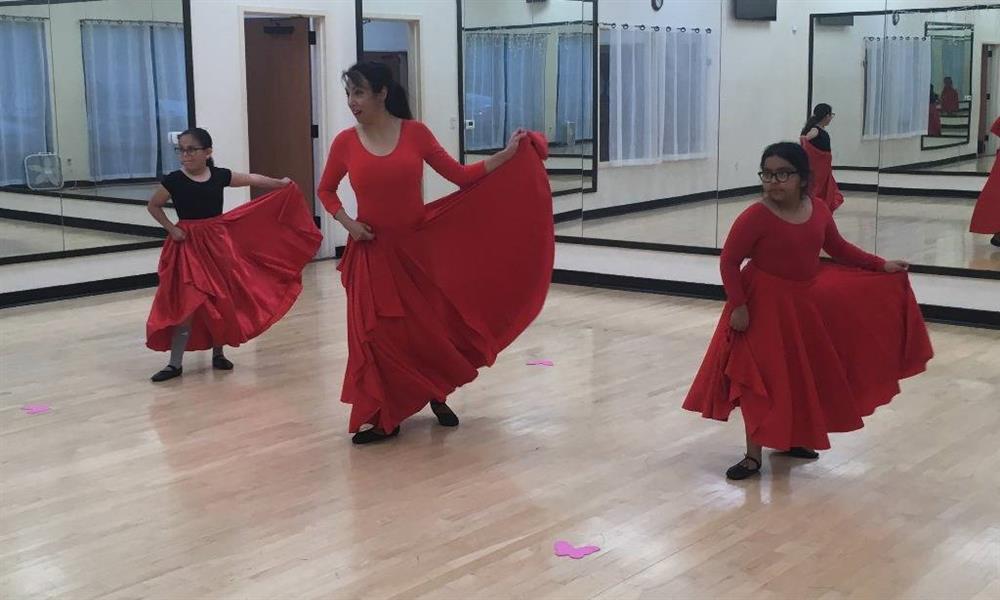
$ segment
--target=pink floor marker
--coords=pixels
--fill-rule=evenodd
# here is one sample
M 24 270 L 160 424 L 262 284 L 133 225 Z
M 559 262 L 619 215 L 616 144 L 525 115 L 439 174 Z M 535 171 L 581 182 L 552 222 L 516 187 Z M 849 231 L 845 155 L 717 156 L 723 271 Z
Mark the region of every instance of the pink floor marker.
M 555 363 L 551 360 L 546 359 L 544 360 L 534 360 L 527 362 L 527 366 L 540 366 L 553 367 Z
M 574 559 L 579 559 L 599 551 L 599 547 L 590 545 L 577 548 L 568 542 L 561 540 L 555 542 L 554 547 L 555 556 L 567 556 Z
M 44 414 L 50 411 L 52 409 L 46 405 L 39 405 L 29 404 L 22 407 L 22 410 L 26 413 L 30 415 Z

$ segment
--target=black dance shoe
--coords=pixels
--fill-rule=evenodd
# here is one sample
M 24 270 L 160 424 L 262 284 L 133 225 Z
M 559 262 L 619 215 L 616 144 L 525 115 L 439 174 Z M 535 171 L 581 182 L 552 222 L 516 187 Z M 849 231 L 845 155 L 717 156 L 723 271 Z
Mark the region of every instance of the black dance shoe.
M 162 382 L 181 376 L 183 372 L 183 367 L 175 367 L 169 364 L 168 366 L 154 374 L 151 378 L 151 382 Z
M 752 476 L 758 474 L 761 468 L 760 461 L 747 455 L 743 460 L 728 469 L 726 473 L 726 477 L 731 480 L 742 480 Z
M 432 401 L 430 404 L 432 411 L 437 418 L 440 425 L 447 427 L 455 427 L 459 425 L 459 420 L 457 416 L 445 402 L 440 402 Z
M 352 438 L 352 442 L 357 445 L 374 443 L 384 441 L 398 436 L 401 427 L 397 426 L 391 433 L 387 434 L 379 431 L 375 428 L 370 429 L 356 433 Z

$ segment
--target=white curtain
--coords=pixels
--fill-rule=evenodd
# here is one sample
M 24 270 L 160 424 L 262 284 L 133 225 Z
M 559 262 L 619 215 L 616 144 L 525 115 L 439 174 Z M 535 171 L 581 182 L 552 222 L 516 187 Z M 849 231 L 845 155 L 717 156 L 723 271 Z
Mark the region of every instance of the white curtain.
M 156 24 L 152 29 L 153 56 L 155 80 L 159 149 L 162 172 L 166 173 L 180 168 L 180 164 L 169 138 L 169 132 L 179 132 L 187 129 L 188 121 L 187 89 L 183 29 L 180 24 Z
M 708 155 L 707 122 L 711 56 L 706 34 L 690 30 L 660 30 L 616 27 L 603 33 L 609 47 L 609 160 L 614 166 L 652 164 L 667 161 L 702 158 Z
M 27 155 L 51 151 L 53 141 L 45 25 L 43 20 L 9 19 L 0 17 L 0 106 L 0 186 L 26 184 L 24 164 L 24 159 Z
M 558 39 L 558 69 L 556 119 L 556 135 L 559 142 L 567 142 L 567 131 L 568 123 L 572 123 L 575 131 L 575 140 L 593 140 L 593 134 L 593 60 L 592 45 L 593 35 L 588 33 L 561 33 Z
M 506 59 L 506 116 L 504 140 L 515 130 L 521 127 L 536 131 L 545 131 L 545 104 L 548 34 L 530 34 L 509 34 L 507 38 Z
M 931 49 L 929 40 L 918 38 L 865 39 L 865 87 L 866 91 L 863 139 L 898 139 L 927 134 L 929 115 L 927 102 L 931 81 Z
M 147 25 L 81 22 L 91 171 L 94 181 L 125 179 L 151 178 L 156 176 L 158 152 L 155 90 L 151 38 L 151 28 Z
M 469 32 L 465 37 L 464 70 L 464 113 L 466 119 L 474 122 L 474 129 L 465 129 L 465 149 L 470 150 L 479 150 L 500 148 L 505 145 L 506 86 L 505 67 L 505 35 L 501 33 Z

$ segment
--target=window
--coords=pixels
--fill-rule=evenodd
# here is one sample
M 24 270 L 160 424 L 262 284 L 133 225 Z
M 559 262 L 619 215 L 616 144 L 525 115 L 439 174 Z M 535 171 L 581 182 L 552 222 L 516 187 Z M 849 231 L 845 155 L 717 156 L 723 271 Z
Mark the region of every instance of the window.
M 0 17 L 0 56 L 5 57 L 0 63 L 0 186 L 26 185 L 24 158 L 31 154 L 51 152 L 54 145 L 51 106 L 51 93 L 45 20 L 39 19 Z
M 929 39 L 915 38 L 866 38 L 865 43 L 865 97 L 863 139 L 895 139 L 920 136 L 927 133 L 929 118 L 928 104 L 931 81 L 931 55 Z
M 601 31 L 601 53 L 600 109 L 602 133 L 607 133 L 601 140 L 600 158 L 615 165 L 655 164 L 660 162 L 702 158 L 708 155 L 707 114 L 711 58 L 707 31 L 686 28 L 657 30 L 650 27 L 616 27 Z
M 187 127 L 187 96 L 184 64 L 183 31 L 179 24 L 81 21 L 88 132 L 89 136 L 91 175 L 94 181 L 147 179 L 179 167 L 169 141 L 169 131 L 181 131 Z
M 559 143 L 571 144 L 582 141 L 593 141 L 593 95 L 590 91 L 593 83 L 593 58 L 592 47 L 593 35 L 589 33 L 561 33 L 558 39 L 558 71 L 556 117 L 556 138 Z

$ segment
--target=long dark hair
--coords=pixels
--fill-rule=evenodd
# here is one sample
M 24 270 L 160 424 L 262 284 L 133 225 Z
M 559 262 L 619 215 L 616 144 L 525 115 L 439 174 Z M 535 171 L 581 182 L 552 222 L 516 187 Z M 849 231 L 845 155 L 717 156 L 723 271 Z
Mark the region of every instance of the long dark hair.
M 818 103 L 815 107 L 811 116 L 807 120 L 801 132 L 801 136 L 807 134 L 811 129 L 815 127 L 824 119 L 832 113 L 832 109 L 831 105 L 824 103 Z
M 760 162 L 760 167 L 763 171 L 765 161 L 773 156 L 783 159 L 791 164 L 799 175 L 802 181 L 803 188 L 807 189 L 812 176 L 810 166 L 808 155 L 805 150 L 800 144 L 791 142 L 779 142 L 770 145 L 763 151 Z
M 386 110 L 391 114 L 401 119 L 412 120 L 413 116 L 409 104 L 406 91 L 399 82 L 394 79 L 392 72 L 386 64 L 373 61 L 363 61 L 357 63 L 344 72 L 342 78 L 345 84 L 349 82 L 358 87 L 363 87 L 367 84 L 373 93 L 378 94 L 384 89 L 388 90 L 385 102 Z
M 192 136 L 203 149 L 211 149 L 213 146 L 213 141 L 211 135 L 204 129 L 196 127 L 194 128 L 190 128 L 182 132 L 178 137 L 178 142 L 182 136 Z M 208 158 L 206 164 L 210 167 L 214 167 L 215 165 L 213 158 Z

